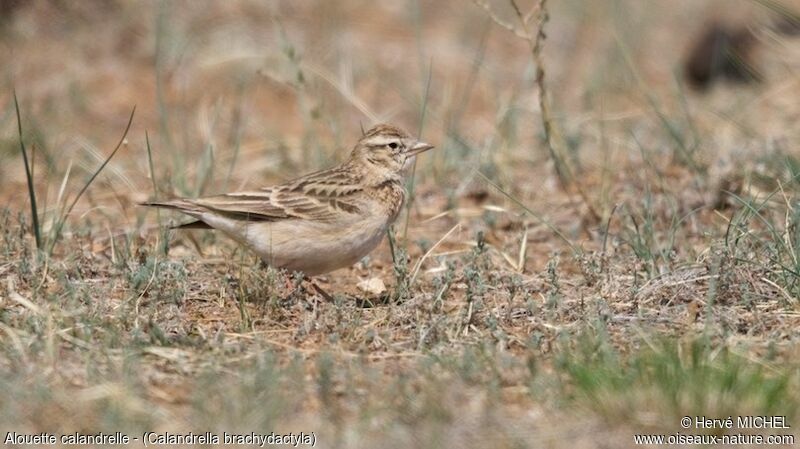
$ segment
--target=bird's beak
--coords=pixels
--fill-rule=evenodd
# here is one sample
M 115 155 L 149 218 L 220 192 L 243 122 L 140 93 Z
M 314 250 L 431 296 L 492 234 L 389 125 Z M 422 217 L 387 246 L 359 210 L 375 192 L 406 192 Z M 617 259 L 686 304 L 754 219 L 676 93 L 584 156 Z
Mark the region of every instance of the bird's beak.
M 405 152 L 406 155 L 410 157 L 429 150 L 434 148 L 434 146 L 424 142 L 418 141 Z

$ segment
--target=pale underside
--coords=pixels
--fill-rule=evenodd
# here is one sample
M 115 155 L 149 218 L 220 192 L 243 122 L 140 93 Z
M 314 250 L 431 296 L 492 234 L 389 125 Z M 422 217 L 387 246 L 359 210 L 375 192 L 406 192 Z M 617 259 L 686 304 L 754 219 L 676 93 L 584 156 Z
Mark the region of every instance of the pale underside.
M 297 219 L 272 222 L 251 222 L 229 219 L 210 213 L 205 213 L 197 217 L 214 228 L 218 229 L 243 244 L 249 247 L 269 265 L 291 271 L 300 271 L 309 276 L 321 274 L 352 265 L 364 257 L 378 245 L 386 232 L 390 223 L 388 215 L 363 217 L 352 216 L 332 222 L 322 222 Z

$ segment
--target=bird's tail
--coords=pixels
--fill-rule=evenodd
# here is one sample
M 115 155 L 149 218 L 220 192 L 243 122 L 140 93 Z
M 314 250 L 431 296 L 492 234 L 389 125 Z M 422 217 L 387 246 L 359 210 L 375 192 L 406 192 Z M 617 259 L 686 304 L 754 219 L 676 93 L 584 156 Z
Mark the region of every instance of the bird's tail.
M 174 200 L 158 201 L 151 201 L 139 203 L 140 206 L 164 208 L 176 210 L 183 212 L 196 217 L 195 213 L 201 212 L 197 206 L 188 200 L 182 199 L 172 199 Z M 210 226 L 201 220 L 191 222 L 180 225 L 171 226 L 172 229 L 207 229 L 211 228 Z
M 171 199 L 173 200 L 155 201 L 150 201 L 139 203 L 140 206 L 153 207 L 166 208 L 173 209 L 185 212 L 199 211 L 196 205 L 189 201 L 184 199 Z

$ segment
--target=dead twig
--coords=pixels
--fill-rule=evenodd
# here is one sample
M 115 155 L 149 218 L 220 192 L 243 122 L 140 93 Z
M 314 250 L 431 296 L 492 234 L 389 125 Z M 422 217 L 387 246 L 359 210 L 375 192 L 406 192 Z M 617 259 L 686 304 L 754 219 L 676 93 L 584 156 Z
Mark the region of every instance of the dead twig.
M 544 29 L 546 22 L 550 19 L 547 10 L 546 0 L 540 0 L 528 13 L 524 13 L 515 0 L 509 0 L 523 30 L 521 30 L 506 22 L 495 14 L 488 4 L 481 0 L 472 0 L 475 4 L 483 9 L 494 23 L 528 42 L 536 71 L 535 82 L 539 91 L 538 99 L 541 115 L 545 144 L 554 163 L 556 173 L 563 190 L 569 195 L 570 191 L 573 186 L 582 200 L 595 223 L 601 222 L 601 216 L 589 200 L 587 193 L 579 183 L 575 182 L 575 171 L 570 165 L 569 160 L 562 150 L 563 146 L 557 142 L 559 134 L 554 123 L 548 97 L 545 68 L 542 55 L 543 46 L 546 35 Z M 534 30 L 531 30 L 530 23 L 535 16 L 539 18 Z M 588 228 L 584 225 L 584 231 L 590 236 Z M 574 203 L 570 198 L 570 205 L 574 208 Z

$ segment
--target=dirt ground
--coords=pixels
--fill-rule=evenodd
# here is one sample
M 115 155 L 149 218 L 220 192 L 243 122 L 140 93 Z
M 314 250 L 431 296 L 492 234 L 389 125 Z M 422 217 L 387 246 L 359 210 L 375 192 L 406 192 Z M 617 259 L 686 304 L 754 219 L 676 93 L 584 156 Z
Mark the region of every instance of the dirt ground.
M 755 436 L 793 447 L 800 409 L 800 309 L 800 150 L 800 3 L 792 1 L 696 0 L 669 1 L 600 0 L 518 1 L 122 1 L 0 1 L 0 106 L 0 437 L 19 435 L 124 434 L 136 439 L 123 445 L 201 446 L 198 435 L 218 436 L 205 447 L 226 446 L 223 435 L 311 435 L 318 447 L 616 448 L 637 446 L 637 435 L 704 435 L 706 447 L 728 447 L 721 439 L 740 435 L 756 448 Z M 298 276 L 268 268 L 245 248 L 214 232 L 168 230 L 184 217 L 136 206 L 149 199 L 210 194 L 269 185 L 338 163 L 366 128 L 378 122 L 394 123 L 438 147 L 420 158 L 408 187 L 411 200 L 387 239 L 363 261 L 315 280 L 335 298 L 327 301 Z M 737 416 L 784 416 L 789 429 L 737 425 Z M 32 172 L 40 243 L 38 247 L 21 141 Z M 698 426 L 697 417 L 734 420 L 733 428 Z M 115 156 L 93 177 L 124 135 Z

